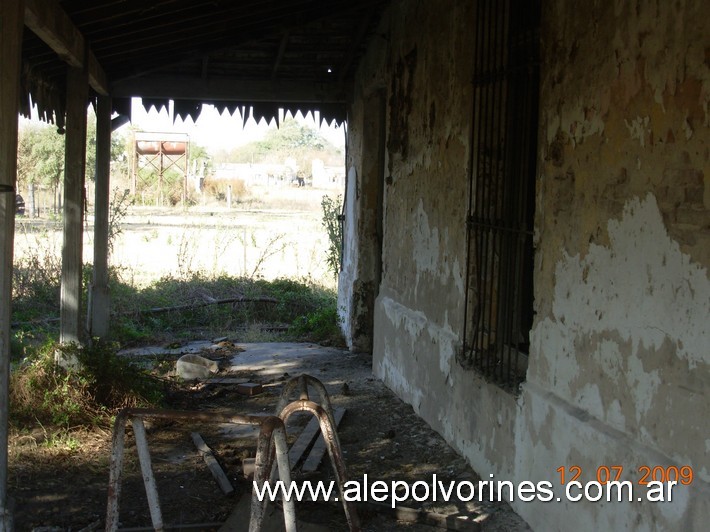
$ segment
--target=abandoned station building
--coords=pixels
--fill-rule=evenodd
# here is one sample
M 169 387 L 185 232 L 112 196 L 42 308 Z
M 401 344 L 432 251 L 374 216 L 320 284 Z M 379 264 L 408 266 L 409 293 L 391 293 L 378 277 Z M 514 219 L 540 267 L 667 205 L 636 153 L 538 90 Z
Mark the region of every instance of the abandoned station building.
M 581 467 L 581 482 L 603 478 L 604 467 L 623 467 L 621 478 L 639 484 L 647 468 L 672 472 L 689 465 L 695 477 L 670 503 L 564 502 L 531 502 L 513 501 L 513 507 L 535 530 L 578 530 L 702 530 L 710 520 L 710 291 L 710 3 L 699 1 L 584 2 L 554 1 L 508 3 L 494 1 L 394 2 L 386 12 L 359 67 L 349 110 L 344 261 L 339 288 L 345 332 L 353 348 L 373 352 L 373 372 L 463 454 L 483 478 L 560 482 L 560 472 Z
M 343 332 L 352 350 L 372 353 L 373 371 L 468 460 L 483 479 L 553 483 L 555 497 L 550 501 L 512 499 L 512 507 L 536 530 L 704 530 L 710 522 L 710 40 L 710 3 L 702 0 L 573 1 L 569 0 L 397 0 L 360 3 L 373 15 L 359 27 L 361 49 L 351 58 L 351 72 L 340 77 L 344 97 L 322 102 L 347 114 L 347 139 L 343 263 L 338 285 Z M 577 475 L 579 481 L 629 480 L 635 488 L 632 502 L 567 501 L 562 483 Z M 116 85 L 107 66 L 108 96 L 172 97 L 189 98 L 184 94 L 155 94 L 136 71 Z M 678 481 L 671 502 L 638 501 L 646 480 Z M 322 9 L 346 11 L 345 2 L 306 2 Z M 159 77 L 160 69 L 145 63 L 146 76 Z M 289 103 L 275 90 L 272 101 L 288 108 Z M 202 79 L 209 83 L 210 69 L 203 61 Z M 59 2 L 70 15 L 77 2 Z

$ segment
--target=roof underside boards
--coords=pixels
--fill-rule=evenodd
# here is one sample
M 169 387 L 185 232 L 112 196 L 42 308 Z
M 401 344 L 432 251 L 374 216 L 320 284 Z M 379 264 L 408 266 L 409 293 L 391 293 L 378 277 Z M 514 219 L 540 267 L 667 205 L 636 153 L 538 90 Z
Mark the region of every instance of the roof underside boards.
M 166 107 L 169 99 L 175 100 L 175 116 L 197 118 L 203 103 L 215 104 L 220 111 L 227 110 L 256 118 L 278 119 L 280 109 L 305 113 L 318 110 L 322 120 L 341 123 L 345 118 L 345 102 L 357 63 L 388 0 L 94 0 L 33 0 L 29 3 L 37 10 L 59 7 L 81 34 L 106 76 L 116 112 L 127 115 L 131 96 L 141 96 L 147 106 Z M 64 113 L 66 62 L 35 33 L 26 29 L 23 40 L 22 113 L 29 114 L 31 102 L 37 104 L 41 117 L 62 126 Z

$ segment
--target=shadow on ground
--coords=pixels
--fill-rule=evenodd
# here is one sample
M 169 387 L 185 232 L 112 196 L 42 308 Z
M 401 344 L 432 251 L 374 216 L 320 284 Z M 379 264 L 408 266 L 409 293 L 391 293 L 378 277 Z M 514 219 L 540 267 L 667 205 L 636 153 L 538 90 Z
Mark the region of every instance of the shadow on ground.
M 285 382 L 303 372 L 319 379 L 326 386 L 333 405 L 347 410 L 338 430 L 350 479 L 362 481 L 367 474 L 368 482 L 381 481 L 425 482 L 431 485 L 433 475 L 447 487 L 451 481 L 476 483 L 480 478 L 459 456 L 404 403 L 372 376 L 370 356 L 309 344 L 285 343 L 257 344 L 235 344 L 227 340 L 219 343 L 197 342 L 171 349 L 153 347 L 126 351 L 122 354 L 150 364 L 158 360 L 173 362 L 187 352 L 218 361 L 219 373 L 206 382 L 196 382 L 170 397 L 170 408 L 209 412 L 249 414 L 272 414 Z M 191 530 L 218 530 L 233 512 L 240 498 L 250 493 L 251 484 L 242 473 L 243 464 L 256 455 L 256 433 L 252 430 L 236 430 L 223 424 L 157 420 L 148 424 L 148 438 L 164 522 L 176 526 L 198 525 Z M 104 529 L 111 438 L 108 430 L 78 435 L 63 448 L 43 445 L 41 431 L 12 437 L 10 460 L 10 495 L 14 500 L 15 530 L 70 531 Z M 386 505 L 358 504 L 364 531 L 434 530 L 449 527 L 460 530 L 521 531 L 530 529 L 504 502 L 421 501 L 411 498 L 398 504 L 405 510 L 396 514 Z M 123 528 L 150 530 L 151 521 L 136 454 L 135 441 L 129 429 L 126 441 L 124 478 L 120 498 L 120 521 Z M 297 504 L 299 520 L 325 525 L 331 530 L 348 530 L 341 506 L 335 503 L 311 502 Z M 213 452 L 235 490 L 224 496 L 191 439 L 192 432 L 198 432 Z M 329 480 L 333 477 L 327 457 L 315 474 L 294 469 L 296 480 Z M 239 382 L 261 383 L 262 392 L 251 397 L 238 392 Z M 308 416 L 299 414 L 289 428 L 291 442 L 307 423 Z M 404 522 L 414 516 L 421 522 L 423 515 L 429 524 Z

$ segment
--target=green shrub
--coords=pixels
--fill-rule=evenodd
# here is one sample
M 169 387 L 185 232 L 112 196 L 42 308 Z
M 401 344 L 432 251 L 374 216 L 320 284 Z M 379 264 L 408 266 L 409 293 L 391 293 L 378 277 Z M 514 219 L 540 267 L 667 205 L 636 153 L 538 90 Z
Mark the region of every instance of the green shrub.
M 322 223 L 328 237 L 328 248 L 326 257 L 326 261 L 329 271 L 337 278 L 341 269 L 342 261 L 343 235 L 343 216 L 342 212 L 343 204 L 342 196 L 338 196 L 334 198 L 324 195 L 321 202 L 322 212 Z
M 154 405 L 162 402 L 163 384 L 116 354 L 116 345 L 97 341 L 90 347 L 80 347 L 76 345 L 61 346 L 51 343 L 39 350 L 11 374 L 10 397 L 10 421 L 16 425 L 39 424 L 70 428 L 95 425 L 109 426 L 114 415 L 123 408 Z M 80 368 L 74 371 L 67 371 L 55 363 L 55 356 L 58 350 L 64 358 L 79 360 Z
M 294 335 L 320 344 L 327 345 L 344 346 L 345 344 L 340 327 L 340 320 L 337 309 L 337 301 L 334 295 L 332 297 L 322 299 L 319 307 L 311 312 L 298 318 L 290 328 L 290 332 Z

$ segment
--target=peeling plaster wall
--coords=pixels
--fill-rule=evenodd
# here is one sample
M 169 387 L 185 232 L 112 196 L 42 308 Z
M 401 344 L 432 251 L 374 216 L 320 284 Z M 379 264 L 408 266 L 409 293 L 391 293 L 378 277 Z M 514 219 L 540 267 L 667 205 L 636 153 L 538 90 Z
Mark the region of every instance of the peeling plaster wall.
M 385 82 L 383 65 L 387 42 L 378 36 L 383 27 L 370 42 L 370 53 L 363 63 L 363 72 L 367 73 L 360 78 L 348 115 L 348 145 L 346 165 L 348 169 L 344 205 L 345 212 L 343 262 L 339 280 L 338 302 L 341 327 L 348 346 L 354 351 L 372 352 L 373 332 L 373 311 L 374 301 L 379 285 L 381 262 L 380 258 L 381 240 L 379 234 L 382 214 L 380 210 L 384 164 L 382 160 L 384 149 L 383 129 L 384 119 L 383 91 Z M 382 25 L 388 25 L 386 17 Z
M 357 311 L 353 288 L 358 276 L 357 267 L 359 263 L 359 240 L 357 231 L 359 216 L 356 199 L 358 170 L 352 165 L 348 169 L 344 199 L 344 213 L 346 221 L 343 226 L 343 259 L 338 281 L 338 306 L 342 332 L 348 346 L 353 346 L 355 341 L 354 336 L 354 325 Z
M 375 304 L 373 371 L 470 460 L 479 472 L 492 471 L 510 477 L 514 469 L 514 432 L 517 408 L 514 397 L 487 383 L 457 363 L 456 353 L 461 350 L 466 269 L 466 220 L 468 204 L 468 169 L 472 96 L 473 36 L 470 28 L 474 7 L 472 3 L 451 0 L 440 2 L 417 1 L 395 2 L 381 31 L 388 37 L 377 42 L 383 47 L 375 53 L 380 63 L 368 56 L 359 76 L 369 82 L 376 72 L 383 75 L 387 94 L 387 129 L 385 167 L 383 261 L 382 283 Z M 352 157 L 366 157 L 352 142 Z
M 516 430 L 516 477 L 543 479 L 560 466 L 574 464 L 593 474 L 599 465 L 623 464 L 627 480 L 638 480 L 640 466 L 692 465 L 696 475 L 692 486 L 679 491 L 673 503 L 650 505 L 573 505 L 576 518 L 593 529 L 702 529 L 710 519 L 710 424 L 703 414 L 710 409 L 710 181 L 709 157 L 710 45 L 707 29 L 710 7 L 702 1 L 605 2 L 574 5 L 563 1 L 544 3 L 540 146 L 541 174 L 537 197 L 535 294 L 537 317 L 531 336 L 531 354 L 527 382 L 520 400 L 523 409 Z M 522 504 L 515 506 L 533 525 L 562 529 L 572 508 L 551 504 L 544 518 Z
M 528 376 L 517 398 L 459 366 L 455 354 L 461 349 L 466 265 L 465 225 L 468 191 L 467 168 L 471 115 L 472 1 L 394 1 L 359 70 L 349 124 L 366 123 L 366 99 L 374 86 L 386 89 L 387 101 L 382 282 L 374 306 L 373 371 L 470 461 L 481 475 L 516 481 L 556 481 L 558 467 L 579 465 L 591 481 L 599 465 L 623 465 L 625 479 L 639 481 L 639 466 L 691 465 L 696 477 L 690 488 L 677 488 L 673 503 L 513 503 L 515 509 L 537 530 L 567 530 L 571 522 L 578 530 L 702 530 L 710 520 L 710 343 L 710 41 L 707 30 L 710 6 L 701 0 L 579 3 L 562 0 L 543 2 L 541 90 L 535 234 L 535 311 Z M 369 154 L 355 134 L 348 135 L 351 166 L 358 168 Z M 354 266 L 343 301 L 367 268 Z M 354 206 L 358 216 L 371 215 L 363 203 Z M 353 241 L 370 237 L 360 228 Z

